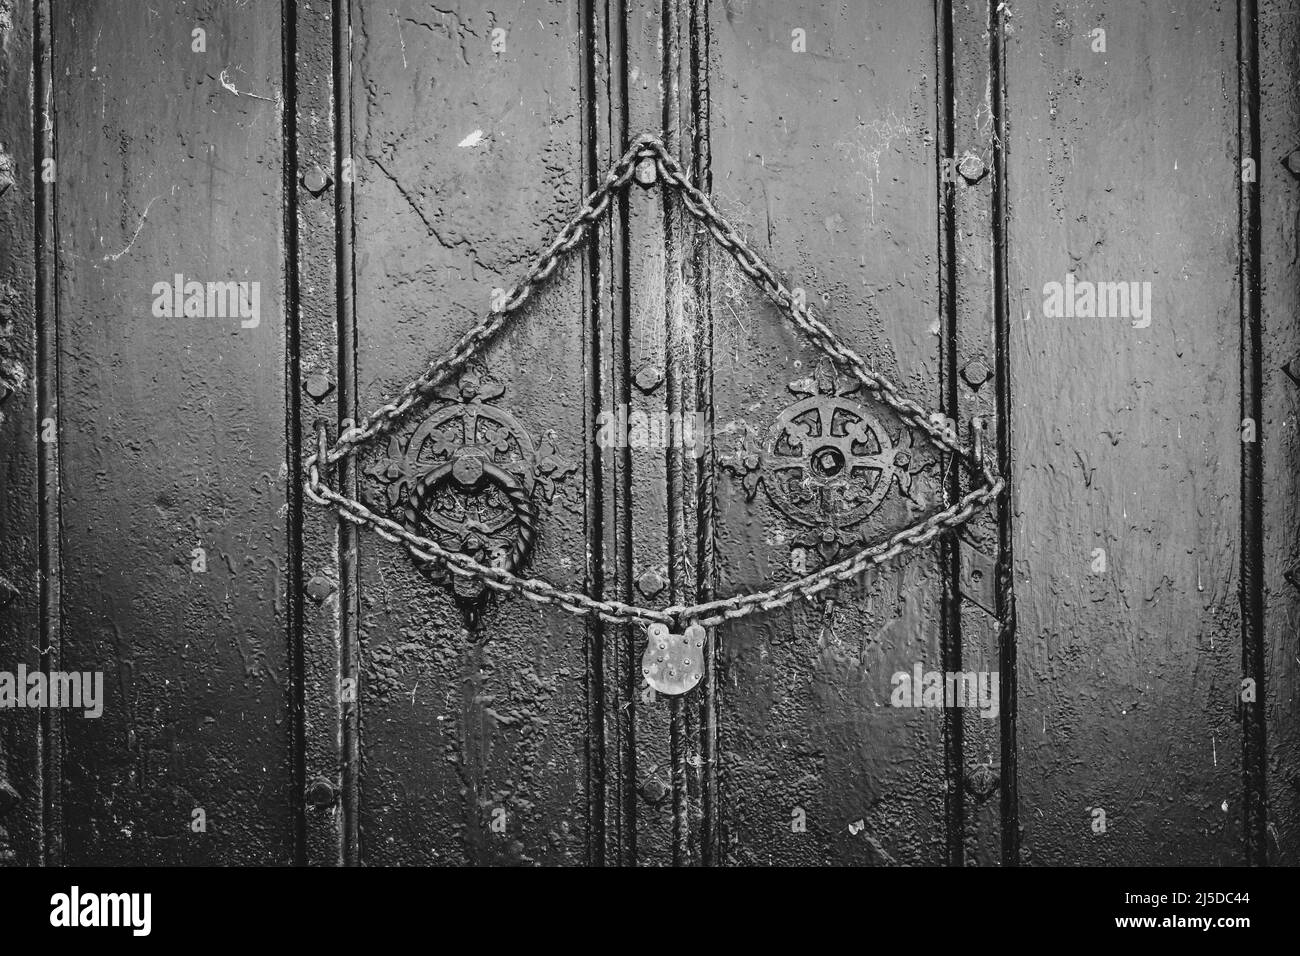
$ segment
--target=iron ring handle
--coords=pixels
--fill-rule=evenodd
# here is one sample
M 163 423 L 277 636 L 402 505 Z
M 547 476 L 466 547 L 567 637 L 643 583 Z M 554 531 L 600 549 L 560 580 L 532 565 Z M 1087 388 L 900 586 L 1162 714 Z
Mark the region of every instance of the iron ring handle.
M 481 475 L 500 488 L 510 502 L 519 527 L 513 546 L 507 554 L 503 565 L 504 571 L 513 572 L 527 561 L 537 535 L 538 517 L 536 505 L 517 478 L 491 462 L 474 459 L 453 459 L 443 463 L 427 472 L 418 479 L 408 496 L 407 518 L 414 523 L 419 522 L 419 507 L 439 485 L 458 479 L 453 472 L 459 462 L 473 460 L 481 470 Z

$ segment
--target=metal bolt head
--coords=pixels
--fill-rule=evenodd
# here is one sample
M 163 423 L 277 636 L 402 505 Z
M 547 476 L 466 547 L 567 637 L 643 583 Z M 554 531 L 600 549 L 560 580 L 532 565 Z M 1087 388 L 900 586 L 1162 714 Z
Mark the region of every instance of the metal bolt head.
M 305 188 L 314 196 L 320 195 L 332 182 L 332 178 L 321 166 L 313 166 L 302 173 L 302 182 Z
M 657 778 L 652 778 L 642 783 L 638 788 L 641 796 L 649 804 L 656 805 L 662 802 L 669 793 L 669 787 Z
M 992 371 L 982 358 L 977 357 L 968 362 L 962 369 L 960 373 L 966 384 L 974 390 L 978 390 L 992 375 Z
M 653 598 L 663 591 L 666 586 L 665 580 L 657 569 L 651 569 L 642 573 L 637 580 L 637 587 L 644 597 Z
M 652 393 L 663 381 L 663 371 L 653 364 L 648 364 L 641 367 L 634 376 L 634 380 L 638 388 L 646 394 Z
M 323 777 L 318 777 L 309 783 L 305 791 L 305 801 L 307 806 L 317 809 L 323 809 L 333 805 L 336 800 L 336 791 L 332 783 Z
M 968 767 L 964 776 L 964 783 L 967 790 L 974 796 L 982 800 L 990 796 L 997 787 L 1000 781 L 1000 773 L 989 764 L 981 764 L 972 767 Z
M 452 468 L 452 478 L 464 489 L 471 489 L 477 485 L 484 473 L 484 463 L 477 455 L 465 454 L 456 456 Z
M 1300 178 L 1300 147 L 1290 153 L 1284 158 L 1283 163 L 1292 174 Z
M 308 582 L 305 588 L 306 595 L 315 603 L 319 605 L 323 603 L 334 589 L 333 584 L 327 579 L 320 575 L 314 575 Z
M 304 380 L 304 387 L 308 395 L 317 402 L 321 402 L 334 389 L 334 384 L 328 375 L 323 372 L 313 372 Z
M 656 182 L 657 176 L 657 169 L 654 158 L 646 157 L 640 160 L 635 167 L 634 176 L 637 182 L 641 185 L 647 187 L 651 186 Z
M 972 153 L 968 153 L 958 164 L 958 170 L 960 174 L 967 183 L 973 185 L 979 182 L 988 172 L 986 165 L 980 157 Z

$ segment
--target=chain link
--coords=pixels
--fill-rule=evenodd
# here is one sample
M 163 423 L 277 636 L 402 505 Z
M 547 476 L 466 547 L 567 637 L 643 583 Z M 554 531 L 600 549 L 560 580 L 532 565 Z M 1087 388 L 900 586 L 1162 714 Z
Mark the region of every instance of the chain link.
M 498 307 L 388 403 L 375 410 L 364 421 L 343 431 L 329 448 L 321 425 L 317 451 L 304 460 L 306 495 L 317 504 L 334 507 L 344 519 L 372 529 L 387 541 L 402 544 L 419 560 L 442 565 L 455 575 L 477 579 L 495 591 L 520 594 L 538 603 L 554 605 L 580 616 L 594 616 L 611 623 L 646 622 L 680 627 L 684 622 L 709 626 L 784 606 L 799 597 L 809 597 L 928 543 L 941 532 L 959 527 L 1000 495 L 1005 485 L 984 455 L 975 456 L 921 407 L 871 368 L 794 295 L 689 178 L 657 137 L 644 133 L 636 139 L 520 281 L 507 292 Z M 890 407 L 907 424 L 922 432 L 932 444 L 966 462 L 985 483 L 934 515 L 836 563 L 778 587 L 689 606 L 677 605 L 659 610 L 564 590 L 541 578 L 521 578 L 505 569 L 482 564 L 465 554 L 448 549 L 334 491 L 322 479 L 321 472 L 369 442 L 390 432 L 409 410 L 423 403 L 432 391 L 460 371 L 556 270 L 561 258 L 584 243 L 594 225 L 604 216 L 614 195 L 631 181 L 638 160 L 652 159 L 663 182 L 676 191 L 683 204 L 758 287 L 833 361 L 850 372 L 877 400 Z

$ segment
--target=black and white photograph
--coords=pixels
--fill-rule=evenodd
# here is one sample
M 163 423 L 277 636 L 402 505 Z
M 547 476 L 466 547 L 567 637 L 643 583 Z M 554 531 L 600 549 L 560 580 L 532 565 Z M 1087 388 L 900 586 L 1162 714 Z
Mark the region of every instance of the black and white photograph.
M 33 931 L 197 940 L 210 930 L 169 893 L 297 899 L 409 886 L 417 871 L 555 868 L 640 895 L 639 869 L 719 869 L 708 891 L 848 869 L 878 910 L 962 894 L 991 911 L 1016 887 L 1025 920 L 1088 921 L 1107 939 L 1178 929 L 1229 946 L 1275 920 L 1248 875 L 1300 865 L 1300 0 L 0 0 L 0 912 Z

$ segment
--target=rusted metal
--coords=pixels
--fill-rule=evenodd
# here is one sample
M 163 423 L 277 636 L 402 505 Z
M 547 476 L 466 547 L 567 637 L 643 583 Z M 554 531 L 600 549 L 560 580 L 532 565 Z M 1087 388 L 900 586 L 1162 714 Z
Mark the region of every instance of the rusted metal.
M 721 461 L 728 470 L 742 478 L 750 501 L 760 483 L 774 504 L 790 521 L 812 533 L 795 537 L 794 546 L 818 549 L 828 564 L 838 559 L 842 552 L 850 553 L 859 539 L 855 529 L 876 510 L 893 487 L 908 496 L 911 486 L 911 433 L 903 430 L 894 438 L 874 414 L 852 398 L 857 383 L 841 378 L 829 362 L 822 362 L 812 377 L 792 382 L 788 388 L 800 398 L 777 415 L 762 449 L 744 445 Z
M 578 463 L 562 455 L 550 442 L 536 442 L 512 412 L 494 403 L 505 394 L 506 387 L 483 368 L 469 370 L 457 381 L 434 391 L 446 404 L 425 418 L 406 440 L 392 435 L 386 453 L 364 470 L 385 487 L 390 508 L 410 529 L 430 536 L 445 548 L 473 557 L 474 561 L 510 572 L 523 570 L 537 536 L 539 516 L 535 497 L 550 503 L 560 482 L 575 471 Z M 426 565 L 432 577 L 451 586 L 471 630 L 477 630 L 489 591 L 477 578 L 448 575 L 435 561 Z

